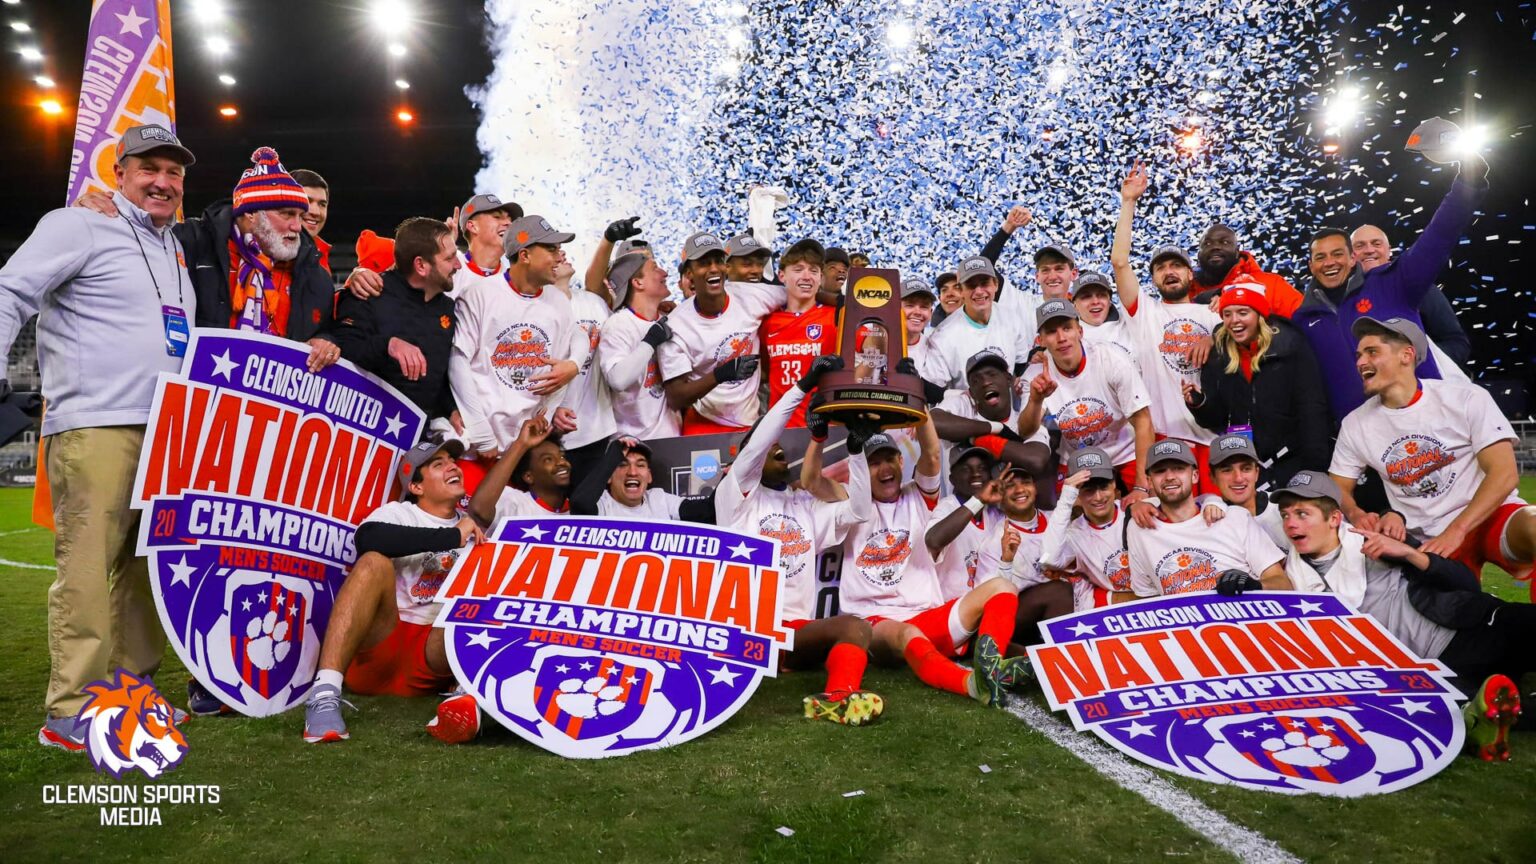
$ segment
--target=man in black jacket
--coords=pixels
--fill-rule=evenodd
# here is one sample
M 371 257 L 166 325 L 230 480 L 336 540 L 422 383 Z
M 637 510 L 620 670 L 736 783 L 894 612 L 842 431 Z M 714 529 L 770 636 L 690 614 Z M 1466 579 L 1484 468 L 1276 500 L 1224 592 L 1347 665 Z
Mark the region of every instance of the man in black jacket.
M 345 358 L 388 382 L 424 411 L 429 418 L 448 417 L 456 432 L 462 432 L 448 381 L 448 367 L 454 332 L 454 302 L 446 293 L 461 262 L 453 243 L 452 231 L 443 221 L 415 216 L 402 222 L 395 233 L 395 267 L 383 274 L 383 288 L 379 296 L 361 300 L 347 291 L 340 295 L 336 339 Z

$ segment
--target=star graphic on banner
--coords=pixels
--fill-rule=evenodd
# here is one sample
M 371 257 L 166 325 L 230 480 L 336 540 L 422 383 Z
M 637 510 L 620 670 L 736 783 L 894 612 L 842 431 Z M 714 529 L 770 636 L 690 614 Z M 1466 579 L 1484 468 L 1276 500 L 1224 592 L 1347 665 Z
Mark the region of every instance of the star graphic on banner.
M 1402 710 L 1406 716 L 1412 716 L 1418 713 L 1426 713 L 1432 710 L 1426 703 L 1413 701 L 1405 697 L 1401 702 L 1388 706 Z
M 249 612 L 252 605 L 250 599 L 242 600 L 242 611 Z
M 180 584 L 184 586 L 190 587 L 190 576 L 195 572 L 197 568 L 187 563 L 186 555 L 183 555 L 178 563 L 172 563 L 169 565 L 173 575 L 172 584 Z
M 114 13 L 121 23 L 120 35 L 125 34 L 131 31 L 134 35 L 142 37 L 142 27 L 149 19 L 139 16 L 133 8 L 129 7 L 127 14 Z
M 1323 731 L 1332 731 L 1336 728 L 1333 724 L 1327 723 L 1323 723 L 1318 727 Z
M 1250 738 L 1255 737 L 1257 733 L 1250 729 L 1251 730 L 1243 730 L 1240 734 L 1245 738 Z
M 632 675 L 624 678 L 624 683 L 631 686 L 637 685 L 639 680 L 637 676 Z
M 1092 625 L 1085 622 L 1079 622 L 1067 629 L 1073 634 L 1080 637 L 1087 635 L 1095 635 L 1096 631 L 1097 625 Z
M 231 360 L 229 348 L 221 354 L 217 355 L 213 355 L 212 359 L 216 365 L 212 375 L 222 377 L 227 381 L 232 381 L 230 375 L 238 364 Z
M 397 411 L 393 416 L 386 421 L 386 437 L 396 437 L 405 424 L 400 417 L 400 415 Z
M 606 674 L 610 676 L 618 675 L 621 671 L 621 667 L 617 666 L 612 666 Z
M 752 549 L 744 540 L 739 542 L 736 546 L 727 548 L 733 558 L 738 558 L 749 559 Z
M 1267 731 L 1272 731 L 1276 728 L 1274 724 L 1266 722 L 1262 724 L 1260 728 Z
M 267 601 L 268 597 L 265 591 L 261 591 L 258 595 L 258 602 L 264 603 Z
M 1315 612 L 1321 612 L 1323 608 L 1322 604 L 1307 600 L 1300 600 L 1294 608 L 1298 613 L 1303 614 Z
M 542 540 L 544 536 L 547 532 L 541 527 L 537 525 L 530 528 L 523 528 L 523 539 L 529 539 Z
M 584 662 L 579 664 L 579 668 L 583 671 L 591 671 L 594 667 L 592 663 L 588 662 Z
M 1152 736 L 1155 730 L 1154 726 L 1136 721 L 1134 721 L 1126 727 L 1121 727 L 1120 731 L 1127 733 L 1132 739 L 1143 736 Z
M 562 674 L 568 673 L 570 671 L 570 667 L 565 664 L 561 664 L 556 667 L 556 671 Z
M 740 676 L 742 673 L 731 671 L 727 666 L 723 666 L 710 672 L 710 683 L 723 683 L 729 686 L 734 686 L 736 678 Z
M 489 649 L 492 645 L 494 641 L 487 631 L 483 629 L 478 631 L 466 640 L 468 645 L 474 645 L 483 648 Z

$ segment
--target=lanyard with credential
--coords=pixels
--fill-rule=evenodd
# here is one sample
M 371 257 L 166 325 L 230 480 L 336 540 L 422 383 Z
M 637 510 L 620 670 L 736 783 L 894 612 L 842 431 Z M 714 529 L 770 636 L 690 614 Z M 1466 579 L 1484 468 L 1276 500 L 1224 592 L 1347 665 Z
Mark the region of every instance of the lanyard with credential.
M 180 266 L 176 267 L 177 306 L 167 305 L 139 235 L 137 225 L 130 219 L 123 217 L 128 223 L 161 305 L 165 339 L 165 348 L 169 357 L 183 357 L 189 344 L 190 333 L 188 320 L 183 306 L 184 300 Z M 171 233 L 172 243 L 179 248 L 174 233 Z M 165 246 L 162 239 L 162 251 Z

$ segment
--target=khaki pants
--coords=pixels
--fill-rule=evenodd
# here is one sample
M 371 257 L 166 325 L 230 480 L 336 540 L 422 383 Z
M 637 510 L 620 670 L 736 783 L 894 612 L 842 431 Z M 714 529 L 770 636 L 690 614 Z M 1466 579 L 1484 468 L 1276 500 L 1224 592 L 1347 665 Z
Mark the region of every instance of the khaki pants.
M 151 592 L 146 559 L 135 555 L 140 513 L 129 506 L 145 430 L 141 425 L 75 429 L 46 438 L 46 469 L 52 485 L 57 575 L 48 596 L 50 672 L 45 708 L 51 717 L 75 716 L 84 705 L 83 687 L 108 676 L 119 666 L 139 675 L 152 674 L 161 662 L 166 642 Z

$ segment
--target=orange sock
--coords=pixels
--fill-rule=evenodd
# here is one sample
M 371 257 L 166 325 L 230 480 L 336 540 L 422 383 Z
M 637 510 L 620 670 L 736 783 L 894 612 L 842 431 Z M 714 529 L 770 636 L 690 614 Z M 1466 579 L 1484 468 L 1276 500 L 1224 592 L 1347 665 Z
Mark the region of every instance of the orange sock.
M 991 597 L 984 605 L 978 629 L 978 635 L 987 635 L 992 637 L 1001 652 L 1006 652 L 1015 627 L 1018 605 L 1018 595 L 1010 591 Z
M 905 659 L 921 681 L 935 688 L 967 696 L 969 692 L 966 686 L 970 671 L 941 655 L 931 641 L 921 635 L 911 640 L 904 650 Z
M 835 695 L 840 696 L 859 689 L 867 663 L 867 654 L 866 650 L 850 643 L 836 643 L 829 652 L 825 662 L 827 673 L 826 692 Z

